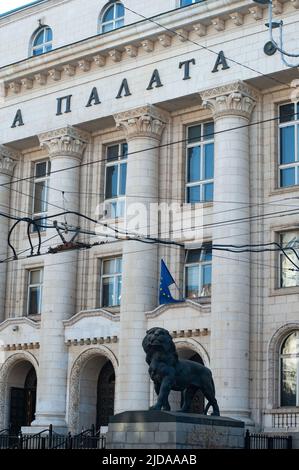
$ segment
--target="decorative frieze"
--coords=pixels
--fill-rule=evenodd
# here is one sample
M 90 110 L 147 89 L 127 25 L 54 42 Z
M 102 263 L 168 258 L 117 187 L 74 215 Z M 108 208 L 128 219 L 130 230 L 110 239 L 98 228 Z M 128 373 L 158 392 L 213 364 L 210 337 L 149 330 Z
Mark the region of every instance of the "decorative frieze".
M 186 338 L 202 336 L 206 336 L 210 334 L 210 330 L 208 328 L 204 328 L 202 329 L 197 329 L 191 330 L 193 329 L 183 330 L 174 330 L 171 332 L 171 336 L 174 338 Z
M 188 39 L 189 35 L 189 31 L 185 29 L 181 28 L 181 29 L 176 30 L 176 35 L 177 33 L 178 39 L 182 42 L 186 42 Z
M 295 9 L 299 9 L 299 0 L 290 0 L 291 2 L 291 3 Z
M 212 22 L 213 25 L 217 32 L 218 31 L 223 31 L 225 28 L 225 21 L 221 18 L 218 17 L 213 19 Z
M 99 67 L 101 67 L 105 66 L 106 62 L 106 56 L 102 55 L 99 54 L 99 55 L 94 56 L 93 59 L 95 64 Z
M 227 115 L 237 115 L 245 117 L 249 119 L 254 108 L 257 98 L 256 92 L 250 87 L 243 82 L 239 81 L 219 87 L 200 93 L 202 100 L 202 107 L 211 109 L 214 119 Z
M 50 72 L 48 72 L 49 76 L 53 79 L 51 80 L 58 81 L 61 79 L 61 70 L 62 69 L 54 68 L 48 71 Z
M 144 136 L 160 140 L 166 123 L 168 119 L 164 113 L 154 106 L 148 105 L 146 106 L 114 115 L 116 126 L 123 129 L 126 133 L 128 140 L 137 137 Z
M 138 54 L 138 47 L 133 45 L 128 45 L 124 47 L 126 48 L 125 49 L 128 56 L 133 58 L 137 56 Z
M 78 338 L 73 339 L 70 339 L 65 342 L 68 347 L 75 346 L 93 345 L 100 344 L 106 344 L 117 343 L 118 341 L 118 337 L 116 336 L 109 336 L 105 337 L 86 338 L 76 339 Z
M 205 25 L 201 23 L 196 23 L 198 24 L 194 24 L 193 27 L 194 30 L 199 37 L 202 37 L 206 35 L 207 33 L 207 29 L 206 25 Z
M 2 350 L 7 351 L 14 351 L 39 349 L 40 347 L 40 343 L 38 342 L 31 342 L 29 343 L 17 343 L 7 344 L 2 347 Z
M 258 7 L 257 5 L 250 8 L 249 7 L 249 11 L 255 20 L 257 21 L 263 18 L 263 10 L 259 5 Z
M 91 59 L 83 59 L 78 61 L 78 65 L 79 69 L 83 71 L 84 72 L 88 72 L 90 70 L 91 66 Z
M 150 40 L 145 40 L 143 41 L 142 42 L 142 47 L 145 51 L 149 53 L 153 51 L 154 49 L 154 41 Z
M 159 41 L 160 44 L 164 47 L 169 47 L 171 45 L 172 41 L 172 37 L 170 35 L 166 34 L 163 34 L 158 37 Z
M 47 74 L 45 73 L 37 73 L 36 75 L 35 73 L 35 78 L 36 82 L 40 85 L 45 85 L 47 82 Z
M 122 53 L 118 50 L 117 49 L 113 49 L 108 52 L 108 53 L 113 62 L 120 62 L 122 57 Z
M 239 12 L 235 12 L 231 14 L 230 15 L 230 16 L 234 24 L 238 26 L 243 25 L 244 20 L 244 16 L 240 13 Z
M 31 78 L 30 78 L 26 77 L 28 78 L 23 78 L 21 81 L 23 87 L 27 90 L 31 90 L 33 88 L 34 80 Z
M 76 74 L 76 66 L 73 64 L 68 64 L 63 67 L 63 69 L 64 71 L 67 76 L 72 77 Z
M 283 5 L 281 1 L 279 0 L 272 0 L 273 7 L 273 11 L 275 15 L 276 13 L 277 15 L 282 13 L 283 11 Z
M 89 139 L 89 135 L 88 134 L 68 125 L 67 127 L 60 129 L 41 134 L 39 137 L 40 144 L 42 148 L 46 148 L 51 159 L 58 156 L 71 156 L 75 158 L 81 159 L 87 143 Z

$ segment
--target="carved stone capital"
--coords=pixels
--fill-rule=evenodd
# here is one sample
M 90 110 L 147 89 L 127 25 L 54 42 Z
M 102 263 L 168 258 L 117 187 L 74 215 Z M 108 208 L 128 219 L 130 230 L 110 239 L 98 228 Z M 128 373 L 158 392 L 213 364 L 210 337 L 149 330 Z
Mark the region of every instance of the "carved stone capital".
M 13 150 L 3 145 L 0 145 L 0 174 L 5 174 L 11 177 L 16 164 L 16 160 L 18 159 L 18 154 Z
M 202 100 L 202 107 L 211 109 L 215 120 L 224 116 L 233 115 L 245 117 L 249 120 L 256 103 L 258 96 L 255 90 L 243 82 L 241 80 L 227 85 L 222 86 L 200 93 Z
M 82 131 L 68 125 L 67 127 L 44 133 L 39 135 L 39 139 L 41 147 L 47 149 L 50 158 L 60 157 L 65 156 L 70 156 L 78 159 L 82 159 L 85 148 L 89 139 L 89 135 Z
M 127 139 L 129 140 L 138 137 L 146 137 L 153 138 L 157 140 L 161 139 L 163 131 L 168 120 L 167 115 L 154 106 L 148 104 L 147 106 L 141 107 L 114 115 L 116 126 L 125 130 Z

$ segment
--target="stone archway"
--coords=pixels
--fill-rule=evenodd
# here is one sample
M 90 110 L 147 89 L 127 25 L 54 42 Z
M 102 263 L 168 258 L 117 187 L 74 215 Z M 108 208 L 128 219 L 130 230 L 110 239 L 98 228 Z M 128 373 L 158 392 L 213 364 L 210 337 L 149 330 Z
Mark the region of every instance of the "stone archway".
M 24 352 L 22 353 L 17 353 L 9 357 L 3 364 L 0 370 L 0 429 L 4 429 L 8 428 L 10 416 L 11 388 L 14 387 L 25 388 L 25 383 L 29 373 L 30 373 L 34 367 L 35 375 L 37 377 L 38 363 L 35 357 L 29 353 Z
M 92 424 L 96 424 L 97 402 L 97 386 L 100 372 L 105 365 L 110 362 L 115 372 L 115 376 L 117 376 L 118 363 L 113 351 L 103 345 L 96 348 L 92 348 L 82 353 L 75 361 L 71 371 L 69 383 L 69 395 L 68 422 L 70 431 L 74 433 L 80 432 L 83 428 L 88 429 Z
M 267 369 L 268 373 L 267 382 L 267 389 L 268 393 L 267 400 L 267 408 L 277 408 L 279 405 L 279 389 L 280 379 L 279 375 L 280 367 L 280 362 L 279 358 L 280 348 L 284 339 L 290 334 L 295 331 L 299 331 L 299 322 L 293 322 L 282 326 L 275 332 L 270 340 L 268 347 Z
M 210 365 L 209 364 L 209 358 L 208 354 L 201 344 L 200 344 L 195 340 L 191 338 L 189 339 L 183 338 L 185 339 L 180 339 L 174 340 L 177 352 L 180 359 L 185 359 L 192 360 L 206 366 Z M 202 414 L 204 410 L 204 398 L 202 392 L 197 392 L 192 402 L 191 409 L 191 413 Z M 181 393 L 173 391 L 170 394 L 169 399 L 170 405 L 172 410 L 176 410 L 180 409 L 181 405 Z

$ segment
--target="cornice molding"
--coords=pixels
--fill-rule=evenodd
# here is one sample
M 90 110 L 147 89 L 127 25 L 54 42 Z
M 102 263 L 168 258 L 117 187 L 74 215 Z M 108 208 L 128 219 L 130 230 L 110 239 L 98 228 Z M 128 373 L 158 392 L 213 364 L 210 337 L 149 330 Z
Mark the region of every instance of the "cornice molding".
M 237 81 L 226 85 L 214 88 L 200 93 L 202 100 L 202 106 L 211 110 L 214 118 L 216 120 L 224 116 L 233 115 L 241 116 L 250 119 L 253 110 L 258 99 L 258 93 L 251 87 L 241 81 Z
M 40 319 L 38 322 L 34 321 L 31 320 L 26 317 L 16 317 L 14 318 L 9 318 L 3 321 L 0 325 L 0 331 L 4 330 L 10 326 L 19 325 L 27 325 L 35 329 L 40 329 L 41 325 Z
M 82 159 L 84 151 L 89 140 L 89 134 L 81 131 L 71 126 L 66 126 L 66 127 L 44 133 L 38 136 L 40 143 L 41 147 L 47 149 L 50 158 L 65 156 L 70 156 L 78 159 Z
M 211 312 L 211 304 L 201 304 L 188 299 L 186 301 L 181 303 L 171 304 L 161 305 L 152 311 L 148 312 L 145 314 L 148 320 L 149 319 L 150 319 L 158 317 L 169 310 L 173 310 L 178 309 L 184 307 L 188 307 L 198 312 L 206 314 Z
M 153 22 L 139 22 L 127 25 L 119 30 L 112 31 L 108 34 L 96 35 L 90 38 L 86 38 L 76 44 L 72 44 L 53 50 L 45 55 L 27 58 L 20 62 L 2 67 L 0 71 L 0 78 L 5 94 L 17 94 L 30 91 L 32 88 L 44 86 L 47 82 L 56 83 L 60 80 L 68 80 L 78 72 L 87 73 L 94 71 L 99 67 L 109 66 L 117 61 L 130 60 L 138 55 L 139 49 L 152 53 L 157 43 L 165 47 L 177 47 L 177 41 L 185 41 L 190 33 L 196 36 L 222 34 L 228 25 L 233 28 L 242 26 L 245 16 L 252 16 L 252 11 L 254 4 L 252 0 L 210 0 L 208 5 L 204 2 L 190 14 L 190 8 L 176 9 L 156 17 L 157 21 L 167 29 L 167 34 Z M 264 7 L 258 7 L 259 12 L 263 13 Z M 263 16 L 256 18 L 262 20 Z M 174 33 L 179 32 L 179 37 Z
M 95 309 L 93 310 L 81 311 L 69 319 L 64 321 L 63 322 L 65 328 L 70 327 L 81 321 L 82 319 L 89 318 L 101 317 L 111 321 L 112 322 L 119 322 L 120 320 L 120 315 L 118 314 L 116 315 L 109 312 L 104 309 Z
M 121 128 L 125 131 L 127 140 L 140 137 L 147 137 L 159 140 L 161 139 L 163 131 L 168 120 L 168 116 L 158 108 L 152 105 L 148 105 L 120 113 L 114 115 L 117 128 Z

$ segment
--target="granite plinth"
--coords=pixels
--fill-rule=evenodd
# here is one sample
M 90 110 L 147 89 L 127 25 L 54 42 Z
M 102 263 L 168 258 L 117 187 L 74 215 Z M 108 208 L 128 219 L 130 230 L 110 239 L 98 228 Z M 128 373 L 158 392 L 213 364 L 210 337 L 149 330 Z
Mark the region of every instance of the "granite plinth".
M 121 413 L 111 417 L 108 429 L 106 447 L 109 449 L 169 449 L 237 449 L 244 448 L 244 443 L 245 427 L 244 422 L 237 420 L 224 417 L 219 417 L 185 413 L 158 411 L 130 411 Z

